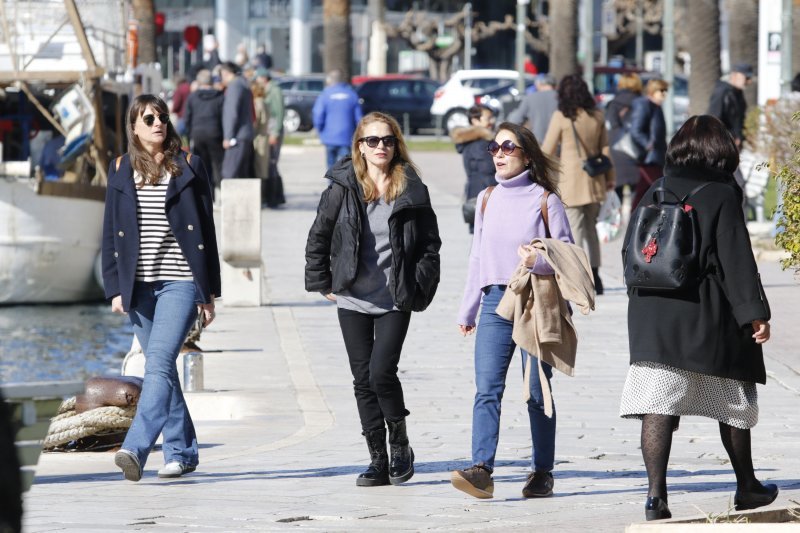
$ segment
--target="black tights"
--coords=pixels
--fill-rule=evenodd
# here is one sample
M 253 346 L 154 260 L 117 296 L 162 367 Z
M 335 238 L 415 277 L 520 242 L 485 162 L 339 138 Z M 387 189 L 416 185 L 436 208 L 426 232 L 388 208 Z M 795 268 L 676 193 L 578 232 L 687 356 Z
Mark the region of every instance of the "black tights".
M 648 496 L 666 499 L 667 495 L 666 476 L 672 441 L 672 433 L 677 427 L 680 417 L 668 415 L 648 414 L 643 416 L 641 438 L 641 447 L 649 482 Z M 729 457 L 736 476 L 738 491 L 759 492 L 763 487 L 755 477 L 752 460 L 750 430 L 736 428 L 720 422 L 719 425 L 721 440 Z

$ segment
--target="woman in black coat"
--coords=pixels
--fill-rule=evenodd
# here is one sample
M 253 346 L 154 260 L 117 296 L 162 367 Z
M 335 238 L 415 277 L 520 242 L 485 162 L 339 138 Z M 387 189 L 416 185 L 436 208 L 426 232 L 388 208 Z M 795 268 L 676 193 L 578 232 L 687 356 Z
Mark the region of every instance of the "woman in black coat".
M 403 483 L 414 475 L 414 455 L 407 436 L 406 418 L 409 413 L 405 406 L 402 386 L 397 375 L 400 355 L 409 324 L 411 311 L 422 311 L 432 302 L 440 276 L 439 250 L 441 245 L 436 218 L 426 186 L 422 183 L 410 158 L 397 121 L 382 113 L 369 113 L 358 123 L 352 145 L 353 158 L 343 158 L 327 172 L 330 185 L 321 197 L 316 218 L 310 230 L 306 248 L 305 286 L 307 291 L 317 291 L 337 304 L 339 320 L 350 364 L 360 421 L 370 454 L 372 464 L 357 479 L 357 486 L 374 486 Z M 386 426 L 388 426 L 391 461 L 386 448 Z
M 640 97 L 633 101 L 631 115 L 631 121 L 629 129 L 634 141 L 645 151 L 639 166 L 640 178 L 632 201 L 631 210 L 635 209 L 648 187 L 656 180 L 662 176 L 667 146 L 666 124 L 662 108 L 669 86 L 666 81 L 659 79 L 651 79 L 647 84 L 645 91 L 646 95 Z
M 755 477 L 751 456 L 750 429 L 757 423 L 758 411 L 756 383 L 765 384 L 766 376 L 761 345 L 770 338 L 769 307 L 762 288 L 741 208 L 741 190 L 735 185 L 733 174 L 739 163 L 738 151 L 731 136 L 719 119 L 706 115 L 691 117 L 673 137 L 666 155 L 665 179 L 657 181 L 643 197 L 649 199 L 655 188 L 663 184 L 679 197 L 684 197 L 701 184 L 711 182 L 690 197 L 686 208 L 695 210 L 699 224 L 700 272 L 706 272 L 695 287 L 682 292 L 659 292 L 635 288 L 629 290 L 628 325 L 631 364 L 622 396 L 620 413 L 622 417 L 642 419 L 641 447 L 649 482 L 646 515 L 647 520 L 671 517 L 667 502 L 666 473 L 673 433 L 681 416 L 694 415 L 709 417 L 718 421 L 721 438 L 736 475 L 737 487 L 734 502 L 737 510 L 754 508 L 769 504 L 777 497 L 778 489 L 774 484 L 762 485 Z M 624 242 L 629 242 L 632 224 Z
M 472 107 L 468 110 L 470 126 L 457 128 L 450 134 L 457 150 L 462 155 L 463 163 L 467 178 L 465 186 L 465 201 L 472 204 L 473 219 L 468 222 L 470 233 L 473 233 L 474 225 L 474 209 L 478 194 L 487 187 L 496 184 L 495 177 L 495 168 L 492 156 L 487 149 L 488 144 L 494 139 L 495 116 L 493 110 L 488 106 L 480 104 Z

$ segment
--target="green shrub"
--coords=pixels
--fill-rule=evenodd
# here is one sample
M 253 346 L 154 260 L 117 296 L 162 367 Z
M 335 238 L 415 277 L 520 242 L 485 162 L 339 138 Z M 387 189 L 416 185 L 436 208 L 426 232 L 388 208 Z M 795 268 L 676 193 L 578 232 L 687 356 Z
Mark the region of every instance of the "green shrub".
M 772 134 L 770 170 L 778 182 L 782 205 L 778 214 L 776 244 L 791 255 L 781 261 L 783 269 L 791 268 L 800 273 L 800 136 L 799 132 L 800 111 L 796 111 L 800 100 L 790 100 L 794 105 L 784 110 L 777 106 L 769 127 Z

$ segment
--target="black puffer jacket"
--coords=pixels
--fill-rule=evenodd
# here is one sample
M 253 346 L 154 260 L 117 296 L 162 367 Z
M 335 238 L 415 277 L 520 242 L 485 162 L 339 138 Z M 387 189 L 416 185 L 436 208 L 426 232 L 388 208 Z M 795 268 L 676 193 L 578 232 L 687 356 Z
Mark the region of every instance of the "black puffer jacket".
M 309 232 L 306 249 L 305 287 L 307 291 L 337 294 L 349 288 L 357 279 L 362 227 L 362 221 L 366 215 L 366 205 L 363 199 L 363 191 L 356 178 L 350 157 L 345 157 L 334 165 L 325 176 L 331 180 L 331 184 L 321 197 L 316 218 Z M 422 311 L 432 302 L 440 279 L 440 263 L 439 250 L 441 246 L 436 216 L 432 208 L 427 188 L 412 169 L 407 168 L 407 185 L 405 191 L 396 199 L 389 221 L 392 261 L 389 289 L 396 307 L 402 311 Z
M 496 171 L 492 157 L 487 148 L 489 143 L 494 137 L 491 131 L 481 126 L 471 126 L 454 129 L 451 136 L 457 150 L 462 156 L 467 179 L 465 193 L 467 198 L 476 198 L 479 193 L 488 186 L 496 184 L 495 175 Z

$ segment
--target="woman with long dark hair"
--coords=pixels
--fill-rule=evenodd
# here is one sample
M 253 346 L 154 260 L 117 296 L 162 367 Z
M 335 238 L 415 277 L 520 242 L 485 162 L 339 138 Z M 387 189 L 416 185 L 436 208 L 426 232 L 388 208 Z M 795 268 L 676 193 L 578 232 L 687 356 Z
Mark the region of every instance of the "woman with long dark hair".
M 544 152 L 553 156 L 557 154 L 562 164 L 557 182 L 575 240 L 579 246 L 586 247 L 593 274 L 597 294 L 603 294 L 603 284 L 598 274 L 601 263 L 600 244 L 596 228 L 597 219 L 607 191 L 615 188 L 615 173 L 613 167 L 604 173 L 591 177 L 584 169 L 584 160 L 597 154 L 610 155 L 603 113 L 598 109 L 585 81 L 578 75 L 569 75 L 562 79 L 558 87 L 558 110 L 554 113 L 541 148 Z
M 757 383 L 765 384 L 766 375 L 761 345 L 770 338 L 770 310 L 761 284 L 741 206 L 741 192 L 732 176 L 739 164 L 739 153 L 733 139 L 721 122 L 710 115 L 692 116 L 672 138 L 666 154 L 665 177 L 656 181 L 643 197 L 649 199 L 658 187 L 665 187 L 679 199 L 689 195 L 685 209 L 694 211 L 699 229 L 699 271 L 704 273 L 693 287 L 682 291 L 662 292 L 637 288 L 629 289 L 628 324 L 630 367 L 622 396 L 620 413 L 623 418 L 642 419 L 641 448 L 649 483 L 645 508 L 647 520 L 669 518 L 666 477 L 673 432 L 677 429 L 681 416 L 705 416 L 718 421 L 721 439 L 735 472 L 737 488 L 733 502 L 737 510 L 757 508 L 770 503 L 777 497 L 778 489 L 774 484 L 762 485 L 755 477 L 752 461 L 750 429 L 758 423 Z M 634 224 L 630 224 L 624 247 L 634 245 Z
M 148 457 L 159 435 L 163 434 L 164 467 L 158 471 L 159 477 L 178 477 L 195 470 L 199 459 L 195 430 L 179 384 L 176 360 L 188 330 L 201 312 L 205 327 L 214 320 L 214 299 L 220 295 L 220 268 L 214 224 L 210 181 L 203 161 L 181 151 L 181 140 L 170 121 L 166 103 L 154 95 L 140 95 L 133 100 L 127 116 L 128 153 L 117 158 L 109 167 L 102 245 L 102 261 L 105 295 L 111 302 L 112 311 L 127 314 L 146 358 L 144 382 L 135 417 L 115 461 L 129 481 L 139 481 Z
M 478 195 L 473 242 L 470 255 L 467 280 L 458 317 L 459 332 L 463 335 L 475 333 L 479 305 L 480 309 L 474 355 L 476 391 L 473 409 L 472 434 L 472 466 L 452 472 L 451 481 L 455 488 L 477 498 L 492 498 L 494 488 L 492 475 L 499 436 L 500 411 L 506 376 L 516 345 L 512 339 L 513 322 L 499 315 L 496 309 L 520 258 L 530 257 L 532 239 L 548 237 L 572 243 L 569 224 L 555 184 L 558 164 L 542 152 L 533 134 L 527 128 L 505 121 L 499 126 L 493 142 L 488 145 L 496 170 L 496 186 L 484 190 Z M 555 407 L 551 418 L 546 413 L 539 373 L 533 370 L 530 374 L 530 398 L 527 402 L 532 442 L 531 471 L 522 492 L 524 497 L 547 497 L 552 496 L 556 422 Z M 540 256 L 528 265 L 534 274 L 553 274 L 553 270 Z M 542 363 L 548 382 L 552 376 L 552 366 Z M 528 356 L 522 350 L 523 372 Z
M 358 486 L 396 485 L 406 481 L 414 475 L 414 454 L 409 442 L 406 419 L 410 413 L 406 408 L 403 389 L 397 373 L 402 347 L 409 325 L 412 311 L 422 311 L 431 303 L 438 285 L 440 274 L 439 250 L 441 245 L 436 216 L 431 206 L 428 191 L 410 157 L 398 122 L 386 114 L 375 112 L 363 117 L 358 123 L 352 142 L 352 155 L 338 161 L 326 174 L 331 183 L 321 197 L 316 218 L 309 232 L 306 250 L 305 288 L 309 291 L 317 291 L 337 304 L 339 321 L 350 365 L 360 421 L 371 459 L 369 467 L 355 480 Z M 387 453 L 387 426 L 390 449 Z

